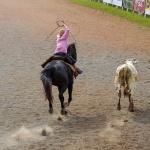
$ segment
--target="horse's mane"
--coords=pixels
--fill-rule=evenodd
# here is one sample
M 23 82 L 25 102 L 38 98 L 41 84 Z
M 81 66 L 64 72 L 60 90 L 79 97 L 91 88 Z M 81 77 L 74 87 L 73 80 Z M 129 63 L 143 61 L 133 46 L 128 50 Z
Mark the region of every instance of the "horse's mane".
M 67 51 L 67 53 L 71 55 L 75 60 L 77 60 L 77 56 L 75 43 L 70 43 L 72 44 L 69 44 Z
M 76 43 L 71 43 L 72 44 L 69 44 L 68 48 L 69 50 L 72 46 L 73 49 L 76 49 L 75 44 Z

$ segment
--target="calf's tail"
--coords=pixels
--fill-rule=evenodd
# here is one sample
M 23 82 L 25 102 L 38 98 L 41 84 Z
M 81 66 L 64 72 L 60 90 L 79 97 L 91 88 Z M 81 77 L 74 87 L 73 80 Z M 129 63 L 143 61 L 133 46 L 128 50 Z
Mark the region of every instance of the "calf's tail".
M 129 83 L 127 75 L 128 68 L 127 67 L 123 69 L 123 73 L 124 81 L 124 96 L 128 96 L 129 92 L 129 86 L 128 83 L 129 85 L 128 81 Z

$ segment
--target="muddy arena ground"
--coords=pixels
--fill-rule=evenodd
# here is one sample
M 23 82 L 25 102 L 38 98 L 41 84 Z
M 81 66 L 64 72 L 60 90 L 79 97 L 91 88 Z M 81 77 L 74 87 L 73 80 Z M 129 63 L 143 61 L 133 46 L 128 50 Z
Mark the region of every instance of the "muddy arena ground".
M 84 7 L 70 3 L 64 0 L 1 0 L 0 5 L 0 97 L 0 150 L 150 150 L 150 29 L 129 22 L 120 18 Z M 73 99 L 71 105 L 67 107 L 68 115 L 62 117 L 62 121 L 57 120 L 60 115 L 60 103 L 58 97 L 58 91 L 56 87 L 53 87 L 54 103 L 54 115 L 48 114 L 48 101 L 45 101 L 44 97 L 42 84 L 40 80 L 41 64 L 54 52 L 56 35 L 58 30 L 51 35 L 49 39 L 45 39 L 56 27 L 56 19 L 62 17 L 70 28 L 73 35 L 75 35 L 78 57 L 77 66 L 85 71 L 75 79 L 73 93 Z M 139 79 L 136 92 L 133 96 L 135 109 L 135 113 L 128 112 L 128 99 L 123 97 L 121 101 L 122 111 L 117 110 L 118 97 L 114 85 L 115 69 L 122 63 L 124 58 L 135 58 L 140 61 L 135 66 L 139 74 Z M 71 35 L 68 42 L 75 41 Z M 41 135 L 42 130 L 46 131 L 45 136 Z M 67 101 L 67 90 L 64 97 Z M 77 26 L 77 25 L 80 27 L 80 33 Z

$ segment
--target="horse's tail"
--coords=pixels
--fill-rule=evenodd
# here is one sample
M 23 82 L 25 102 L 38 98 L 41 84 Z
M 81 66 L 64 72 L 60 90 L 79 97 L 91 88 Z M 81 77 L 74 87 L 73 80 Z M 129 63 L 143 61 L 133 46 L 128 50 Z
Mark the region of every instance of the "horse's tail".
M 47 73 L 49 72 L 42 72 L 41 74 L 41 78 L 40 79 L 42 80 L 43 86 L 45 93 L 45 99 L 47 99 L 52 102 L 53 102 L 53 98 L 54 100 L 52 93 L 52 82 L 51 77 L 47 77 Z

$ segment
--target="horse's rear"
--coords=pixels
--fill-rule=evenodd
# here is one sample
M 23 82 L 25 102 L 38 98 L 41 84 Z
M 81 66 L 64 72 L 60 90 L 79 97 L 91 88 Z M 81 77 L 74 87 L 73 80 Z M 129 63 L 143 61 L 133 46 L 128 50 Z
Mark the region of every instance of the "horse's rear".
M 45 67 L 41 73 L 41 78 L 43 85 L 45 93 L 45 98 L 48 99 L 49 103 L 49 112 L 52 113 L 53 113 L 53 109 L 52 104 L 53 100 L 52 89 L 52 85 L 54 85 L 58 87 L 59 93 L 59 97 L 61 104 L 61 108 L 62 108 L 61 112 L 63 115 L 66 111 L 65 112 L 64 98 L 63 94 L 67 89 L 68 88 L 69 97 L 68 100 L 68 105 L 69 105 L 72 99 L 72 95 L 73 79 L 73 73 L 71 69 L 61 61 L 59 60 L 54 60 L 50 62 L 45 66 Z

